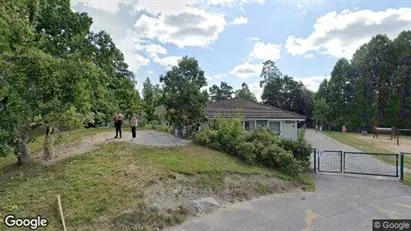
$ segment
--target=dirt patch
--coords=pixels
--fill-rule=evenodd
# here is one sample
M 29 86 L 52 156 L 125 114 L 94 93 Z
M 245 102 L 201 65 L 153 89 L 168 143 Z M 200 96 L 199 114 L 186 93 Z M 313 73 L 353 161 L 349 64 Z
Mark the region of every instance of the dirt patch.
M 358 139 L 366 141 L 371 143 L 375 146 L 382 149 L 389 150 L 396 153 L 403 152 L 411 152 L 411 137 L 409 136 L 400 136 L 400 144 L 401 145 L 397 146 L 397 140 L 390 140 L 391 136 L 383 135 L 379 135 L 379 138 L 375 138 L 374 139 L 372 135 L 366 136 L 356 135 L 355 137 Z
M 114 132 L 105 132 L 90 136 L 86 139 L 57 147 L 55 151 L 55 155 L 53 159 L 46 162 L 42 161 L 41 163 L 45 165 L 50 165 L 64 159 L 86 153 L 95 149 L 100 145 L 112 142 L 130 142 L 134 144 L 142 145 L 157 146 L 169 146 L 167 147 L 186 145 L 191 141 L 179 139 L 170 134 L 162 132 L 152 131 L 137 131 L 137 135 L 135 140 L 131 140 L 129 136 L 124 134 L 122 139 L 114 139 Z M 42 156 L 42 152 L 37 155 L 39 158 Z
M 172 177 L 168 179 L 154 183 L 146 189 L 145 194 L 146 202 L 149 207 L 157 211 L 163 211 L 187 206 L 191 201 L 206 197 L 211 197 L 218 201 L 221 207 L 224 207 L 231 203 L 248 200 L 270 194 L 290 192 L 300 192 L 304 191 L 300 184 L 294 182 L 286 181 L 270 176 L 251 174 L 235 174 L 232 173 L 221 175 L 199 174 L 191 176 L 176 174 Z

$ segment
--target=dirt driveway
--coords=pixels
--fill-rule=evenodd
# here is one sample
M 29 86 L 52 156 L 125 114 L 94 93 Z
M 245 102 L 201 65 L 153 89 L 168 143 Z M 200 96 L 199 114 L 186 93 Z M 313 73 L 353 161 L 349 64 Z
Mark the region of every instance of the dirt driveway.
M 144 145 L 155 146 L 168 147 L 186 145 L 191 141 L 179 139 L 172 135 L 167 133 L 147 130 L 140 130 L 136 132 L 136 140 L 131 141 L 131 133 L 124 132 L 122 139 L 113 139 L 114 135 L 114 132 L 105 132 L 101 133 L 91 136 L 86 139 L 65 145 L 56 148 L 55 156 L 52 160 L 47 162 L 43 162 L 43 164 L 49 165 L 66 158 L 86 153 L 98 147 L 98 145 L 113 142 L 130 142 L 135 144 Z

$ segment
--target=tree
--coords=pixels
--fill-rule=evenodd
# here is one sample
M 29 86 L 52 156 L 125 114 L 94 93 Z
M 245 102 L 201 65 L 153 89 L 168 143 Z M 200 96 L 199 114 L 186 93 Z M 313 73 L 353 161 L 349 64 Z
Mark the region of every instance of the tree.
M 321 99 L 317 99 L 314 103 L 314 112 L 313 119 L 316 123 L 322 125 L 320 126 L 324 126 L 324 124 L 328 122 L 328 118 L 327 117 L 329 110 L 329 108 L 325 99 L 323 98 L 319 98 Z
M 205 117 L 205 109 L 208 97 L 207 91 L 201 91 L 200 88 L 207 86 L 206 79 L 204 75 L 204 71 L 199 66 L 198 61 L 191 57 L 185 56 L 179 61 L 177 66 L 172 67 L 172 69 L 165 74 L 160 76 L 160 81 L 163 85 L 163 90 L 162 101 L 166 109 L 166 117 L 172 125 L 178 128 L 180 137 L 183 135 L 182 129 L 187 127 L 187 135 L 190 136 L 193 131 L 200 122 L 204 121 Z
M 60 126 L 76 127 L 98 120 L 107 120 L 116 109 L 134 110 L 138 104 L 138 93 L 135 89 L 134 74 L 127 70 L 128 66 L 124 61 L 124 57 L 104 31 L 96 35 L 90 32 L 91 18 L 84 13 L 76 13 L 71 11 L 69 0 L 50 1 L 34 0 L 5 1 L 0 6 L 0 120 L 0 156 L 15 152 L 19 164 L 23 164 L 29 160 L 26 144 L 31 140 L 30 131 L 40 125 L 46 125 L 44 148 L 44 159 L 50 159 L 53 155 L 54 137 Z
M 265 84 L 262 95 L 262 99 L 265 104 L 287 110 L 304 115 L 308 113 L 308 107 L 310 107 L 310 100 L 307 96 L 307 91 L 304 86 L 302 82 L 295 81 L 291 76 L 285 75 L 285 76 L 273 79 L 269 82 Z
M 347 59 L 342 58 L 338 60 L 333 69 L 331 73 L 331 77 L 328 83 L 327 90 L 328 91 L 326 101 L 328 102 L 330 114 L 329 115 L 330 122 L 334 123 L 340 127 L 346 124 L 347 118 L 349 114 L 352 100 L 353 88 L 354 87 L 352 77 L 352 69 L 351 65 Z M 326 95 L 320 96 L 318 97 L 323 97 Z
M 209 88 L 211 99 L 214 102 L 223 100 L 230 99 L 232 98 L 233 90 L 234 89 L 225 82 L 221 82 L 220 87 L 214 84 L 213 86 Z
M 143 110 L 145 113 L 145 115 L 148 123 L 156 119 L 155 116 L 155 111 L 156 105 L 154 93 L 154 87 L 151 82 L 149 78 L 147 78 L 143 85 L 143 91 L 142 89 L 143 99 Z
M 269 60 L 268 60 L 263 63 L 262 73 L 261 71 L 260 78 L 262 79 L 260 82 L 260 87 L 262 87 L 273 80 L 277 79 L 282 77 L 283 75 L 273 61 Z
M 257 100 L 255 96 L 249 89 L 248 85 L 246 83 L 242 83 L 241 88 L 235 92 L 235 97 L 238 98 L 244 99 L 252 101 L 257 102 Z

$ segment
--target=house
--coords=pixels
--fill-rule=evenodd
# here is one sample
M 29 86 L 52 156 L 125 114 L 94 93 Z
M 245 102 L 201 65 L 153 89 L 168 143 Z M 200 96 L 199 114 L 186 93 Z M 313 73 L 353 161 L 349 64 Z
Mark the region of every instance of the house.
M 259 103 L 239 98 L 235 98 L 226 100 L 208 103 L 206 110 L 206 115 L 209 120 L 216 117 L 225 118 L 233 118 L 242 117 L 244 129 L 247 130 L 253 129 L 259 126 L 267 127 L 274 132 L 278 134 L 282 137 L 296 139 L 298 131 L 298 123 L 306 120 L 306 117 L 295 113 Z

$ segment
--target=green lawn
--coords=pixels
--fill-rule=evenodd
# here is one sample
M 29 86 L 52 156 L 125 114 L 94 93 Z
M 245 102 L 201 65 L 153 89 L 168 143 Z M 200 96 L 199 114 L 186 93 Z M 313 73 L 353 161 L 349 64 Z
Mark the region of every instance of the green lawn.
M 223 176 L 228 173 L 251 174 L 258 174 L 262 176 L 269 176 L 298 182 L 307 185 L 308 190 L 313 190 L 315 186 L 309 175 L 303 175 L 297 179 L 293 179 L 276 171 L 259 167 L 246 165 L 234 157 L 196 145 L 173 148 L 163 148 L 139 146 L 126 142 L 116 142 L 102 145 L 97 149 L 89 153 L 62 160 L 51 166 L 46 167 L 34 162 L 20 167 L 14 165 L 15 157 L 9 156 L 0 160 L 0 218 L 9 213 L 21 216 L 35 216 L 41 214 L 49 219 L 50 225 L 46 230 L 61 230 L 56 198 L 57 194 L 61 195 L 66 221 L 69 230 L 74 230 L 81 227 L 91 230 L 101 230 L 120 229 L 120 224 L 122 229 L 131 229 L 136 227 L 127 223 L 132 218 L 133 223 L 149 229 L 155 227 L 159 228 L 184 221 L 186 215 L 183 210 L 177 209 L 159 213 L 150 210 L 144 206 L 144 189 L 154 182 L 172 177 L 178 173 L 186 175 L 192 175 L 201 174 L 205 178 L 199 178 L 196 186 L 217 189 L 223 182 Z M 67 134 L 68 138 L 63 143 L 80 139 L 86 134 L 101 132 L 101 129 L 75 131 Z M 32 150 L 39 151 L 39 140 L 28 146 Z
M 323 135 L 324 134 L 342 143 L 355 148 L 363 152 L 365 152 L 391 154 L 396 153 L 385 149 L 378 147 L 373 143 L 369 141 L 363 140 L 356 137 L 359 134 L 355 133 L 351 133 L 333 132 L 329 133 L 324 131 Z M 379 155 L 378 154 L 377 158 L 387 163 L 393 164 L 395 163 L 395 159 L 391 157 Z M 404 162 L 404 167 L 411 169 L 411 155 L 405 155 Z M 411 174 L 407 172 L 404 176 L 404 179 L 403 183 L 411 186 Z

